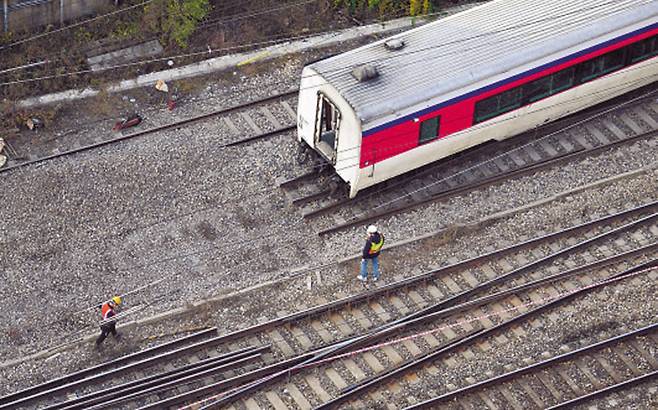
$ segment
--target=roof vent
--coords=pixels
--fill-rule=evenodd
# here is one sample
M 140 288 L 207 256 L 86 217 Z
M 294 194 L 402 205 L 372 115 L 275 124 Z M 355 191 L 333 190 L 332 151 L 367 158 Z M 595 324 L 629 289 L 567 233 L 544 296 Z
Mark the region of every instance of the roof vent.
M 353 77 L 357 79 L 360 82 L 364 82 L 376 78 L 379 74 L 376 67 L 372 65 L 363 65 L 357 67 L 353 69 L 351 73 Z
M 405 44 L 404 40 L 400 39 L 389 39 L 391 40 L 387 40 L 384 44 L 385 48 L 389 50 L 390 51 L 394 51 L 402 49 L 405 45 Z

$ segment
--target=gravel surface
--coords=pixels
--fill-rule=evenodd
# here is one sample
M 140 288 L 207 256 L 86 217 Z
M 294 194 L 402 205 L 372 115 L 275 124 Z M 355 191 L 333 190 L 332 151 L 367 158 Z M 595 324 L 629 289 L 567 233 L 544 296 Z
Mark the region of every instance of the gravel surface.
M 182 317 L 132 329 L 119 344 L 108 344 L 102 352 L 93 351 L 90 344 L 45 360 L 27 361 L 16 367 L 3 369 L 1 373 L 13 382 L 5 385 L 9 392 L 103 360 L 119 356 L 171 338 L 166 336 L 180 329 L 191 329 L 204 325 L 219 325 L 221 330 L 228 332 L 276 316 L 278 312 L 300 309 L 346 294 L 357 293 L 364 288 L 352 278 L 357 268 L 356 263 L 347 263 L 322 269 L 319 282 L 315 271 L 294 279 L 232 297 L 210 305 L 192 317 Z M 652 174 L 625 180 L 621 183 L 578 193 L 540 207 L 516 214 L 474 232 L 455 233 L 447 237 L 439 236 L 391 250 L 381 256 L 386 281 L 388 275 L 410 276 L 421 270 L 434 268 L 452 261 L 474 256 L 496 246 L 519 241 L 531 232 L 550 232 L 588 219 L 583 216 L 582 210 L 587 209 L 592 217 L 605 214 L 612 208 L 620 209 L 635 206 L 646 202 L 656 175 Z M 415 269 L 407 265 L 410 260 L 417 264 Z M 89 325 L 90 320 L 76 325 L 81 326 Z M 307 288 L 308 282 L 312 282 L 312 289 Z M 167 308 L 176 304 L 170 303 Z
M 331 262 L 360 251 L 364 231 L 355 229 L 320 239 L 314 234 L 317 228 L 304 222 L 275 184 L 276 177 L 302 172 L 293 159 L 297 146 L 293 133 L 243 147 L 221 149 L 216 142 L 226 138 L 218 121 L 209 121 L 178 130 L 166 132 L 59 159 L 5 174 L 0 179 L 3 227 L 0 233 L 0 296 L 7 308 L 0 310 L 0 361 L 10 360 L 70 340 L 74 332 L 94 333 L 97 311 L 88 309 L 114 293 L 124 293 L 163 280 L 126 299 L 128 307 L 151 302 L 135 318 L 145 317 L 207 297 L 220 295 L 289 275 L 294 268 Z M 277 312 L 320 303 L 320 297 L 333 298 L 338 292 L 353 293 L 363 289 L 351 279 L 356 273 L 355 263 L 319 269 L 321 283 L 311 270 L 311 276 L 226 300 L 219 310 L 189 321 L 184 318 L 133 330 L 125 344 L 110 347 L 103 353 L 80 351 L 1 370 L 4 381 L 0 393 L 143 347 L 150 335 L 174 333 L 177 329 L 219 323 L 226 329 L 240 327 L 264 315 L 275 317 Z M 604 154 L 531 177 L 527 177 L 378 222 L 390 243 L 455 224 L 478 220 L 495 212 L 530 203 L 602 178 L 658 162 L 658 149 L 638 142 L 635 147 L 610 150 Z M 532 231 L 551 231 L 561 224 L 609 210 L 611 203 L 622 208 L 655 200 L 658 195 L 658 175 L 655 171 L 568 197 L 553 204 L 531 210 L 474 234 L 447 236 L 406 248 L 424 259 L 415 266 L 405 266 L 404 259 L 382 256 L 385 275 L 410 275 L 420 269 L 474 256 L 488 247 L 515 241 Z M 157 111 L 176 119 L 269 95 L 296 86 L 303 60 L 314 58 L 313 54 L 277 61 L 273 67 L 218 76 L 172 112 Z M 107 126 L 100 126 L 95 132 L 107 132 Z M 309 277 L 314 288 L 306 288 Z M 154 115 L 149 121 L 161 121 Z
M 574 410 L 615 410 L 619 409 L 630 410 L 639 410 L 654 409 L 658 408 L 658 386 L 655 381 L 650 381 L 619 392 L 613 393 L 596 398 L 577 406 L 573 407 Z
M 439 374 L 422 378 L 421 385 L 408 385 L 402 381 L 404 394 L 394 396 L 396 403 L 404 403 L 407 395 L 412 394 L 420 401 L 433 397 L 426 392 L 447 393 L 449 385 L 461 387 L 571 351 L 610 337 L 654 323 L 658 313 L 658 301 L 654 298 L 658 288 L 657 273 L 644 274 L 604 288 L 580 297 L 569 303 L 567 308 L 561 306 L 551 309 L 541 315 L 541 325 L 532 326 L 527 322 L 518 326 L 523 328 L 525 334 L 521 335 L 509 330 L 504 331 L 505 339 L 502 343 L 495 335 L 484 339 L 494 348 L 489 350 L 469 349 L 474 356 L 467 360 L 461 352 L 450 355 L 438 362 L 434 362 L 434 366 L 440 370 Z M 584 375 L 567 361 L 561 368 L 571 375 L 578 384 L 588 385 Z M 529 408 L 536 408 L 533 403 L 521 403 Z M 446 364 L 447 359 L 457 363 L 450 367 Z M 634 354 L 632 360 L 635 364 L 641 362 Z M 570 393 L 567 397 L 572 398 L 574 393 Z M 579 359 L 583 364 L 588 361 Z

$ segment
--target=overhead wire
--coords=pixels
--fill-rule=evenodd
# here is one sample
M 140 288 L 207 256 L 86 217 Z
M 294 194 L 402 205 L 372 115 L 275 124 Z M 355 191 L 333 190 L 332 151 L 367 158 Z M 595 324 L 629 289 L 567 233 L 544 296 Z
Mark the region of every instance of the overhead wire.
M 178 254 L 173 256 L 155 261 L 134 265 L 127 266 L 117 270 L 117 272 L 138 270 L 152 267 L 159 264 L 188 258 L 192 256 L 197 256 L 214 251 L 222 251 L 234 254 L 237 250 L 243 250 L 242 246 L 245 245 L 253 246 L 255 240 L 262 237 L 262 233 L 258 233 L 245 239 L 223 246 L 215 245 L 201 250 L 197 249 L 189 253 Z M 484 161 L 456 173 L 444 177 L 427 186 L 417 189 L 412 192 L 395 197 L 385 203 L 379 205 L 374 208 L 375 210 L 396 202 L 406 197 L 413 195 L 431 187 L 463 174 L 484 164 L 492 162 L 508 153 L 505 153 Z M 540 138 L 539 141 L 549 138 L 560 132 L 579 126 L 586 122 L 599 117 L 624 106 L 631 104 L 654 94 L 658 93 L 657 89 L 635 98 L 630 101 L 621 103 L 609 108 L 602 112 L 588 117 L 576 123 L 555 131 Z M 274 231 L 268 231 L 268 234 L 289 232 L 289 229 L 299 225 L 303 220 L 302 218 Z M 230 271 L 251 262 L 251 259 L 239 264 L 226 269 Z M 296 240 L 292 239 L 278 244 L 279 245 L 283 244 L 291 246 L 295 244 Z M 537 142 L 535 141 L 516 148 L 509 152 L 520 150 Z M 209 258 L 191 267 L 195 267 L 202 263 L 206 263 L 217 258 Z M 270 191 L 268 197 L 273 195 L 278 191 L 275 189 L 268 189 L 264 192 Z M 357 218 L 365 213 L 361 213 L 355 215 L 347 220 L 348 222 Z M 192 211 L 184 216 L 196 215 L 197 211 Z M 501 120 L 500 122 L 513 120 L 512 118 Z M 208 207 L 201 210 L 201 212 L 212 208 Z M 268 236 L 265 242 L 271 243 Z M 550 106 L 542 109 L 543 110 L 551 108 Z M 313 270 L 313 266 L 306 269 Z M 165 221 L 171 220 L 164 217 Z
M 359 148 L 358 145 L 357 147 L 349 148 L 341 151 L 343 151 L 351 149 L 355 149 Z M 336 170 L 340 170 L 340 168 L 339 168 Z
M 615 88 L 622 88 L 636 81 L 630 81 L 625 83 L 619 83 L 608 89 L 598 90 L 590 94 L 581 95 L 578 99 L 586 99 L 600 93 L 612 90 Z M 473 128 L 486 128 L 498 125 L 502 123 L 515 120 L 515 117 L 509 117 L 489 122 L 474 126 Z M 571 104 L 573 100 L 557 103 L 531 111 L 525 114 L 531 114 L 537 112 L 555 108 L 555 107 L 566 104 Z M 194 210 L 188 213 L 179 216 L 185 217 L 214 208 L 214 205 L 200 209 Z M 353 164 L 348 164 L 341 167 L 336 167 L 336 171 L 341 171 L 358 165 L 357 161 Z M 398 146 L 393 146 L 386 148 L 391 150 L 408 147 L 408 144 L 401 144 Z M 160 222 L 156 222 L 143 226 L 139 226 L 135 229 L 142 229 L 159 224 Z M 213 247 L 205 251 L 200 251 L 184 256 L 189 256 L 206 252 L 217 248 Z M 276 189 L 267 189 L 263 191 L 269 195 L 273 195 Z M 142 268 L 149 264 L 132 265 L 131 269 Z M 361 146 L 353 146 L 355 147 L 342 149 L 341 152 L 358 149 Z M 457 138 L 459 133 L 442 138 Z M 358 153 L 352 158 L 358 161 L 360 155 Z M 171 215 L 166 219 L 171 221 L 171 216 L 175 217 L 178 215 Z M 612 73 L 611 75 L 619 75 L 625 73 Z M 172 258 L 175 259 L 180 258 L 183 254 Z M 161 262 L 165 262 L 172 259 L 168 259 Z M 455 177 L 450 175 L 448 178 Z M 322 164 L 317 167 L 326 165 Z M 386 150 L 379 150 L 383 152 Z M 345 159 L 350 159 L 350 157 Z
M 45 37 L 77 27 L 87 24 L 94 21 L 129 11 L 138 7 L 141 7 L 148 4 L 154 0 L 146 0 L 141 3 L 117 10 L 91 18 L 85 20 L 80 22 L 76 23 L 50 31 L 43 33 L 24 39 L 13 42 L 6 45 L 0 46 L 0 50 L 8 49 L 21 44 Z
M 603 3 L 596 6 L 586 7 L 561 15 L 527 22 L 491 32 L 487 32 L 464 38 L 446 42 L 416 50 L 404 51 L 393 56 L 389 56 L 368 60 L 369 64 L 390 59 L 394 59 L 423 52 L 466 42 L 483 37 L 494 35 L 551 20 L 556 20 L 565 16 L 600 7 L 616 2 L 612 1 Z M 13 81 L 0 83 L 1 86 L 39 81 L 94 72 L 96 73 L 121 68 L 158 62 L 202 55 L 210 54 L 206 47 L 203 51 L 188 53 L 184 53 L 159 58 L 142 60 L 93 70 L 89 69 L 62 73 L 30 79 L 15 80 Z M 223 51 L 230 51 L 243 48 L 269 44 L 277 44 L 277 41 L 290 41 L 311 37 L 311 33 L 298 36 L 293 36 L 285 37 L 280 40 L 257 42 L 246 45 L 241 45 L 214 50 L 210 49 L 212 53 Z M 335 69 L 326 71 L 322 73 L 309 75 L 306 76 L 302 75 L 302 79 L 321 75 L 325 75 L 329 72 L 333 72 L 348 71 L 364 62 L 359 62 Z M 606 11 L 605 16 L 617 13 L 618 11 L 614 13 Z M 632 5 L 627 8 L 633 8 L 638 7 L 638 5 Z M 335 33 L 333 32 L 318 32 L 321 33 Z M 317 1 L 315 0 L 305 0 L 308 1 Z
M 646 81 L 646 78 L 641 78 L 624 82 L 618 83 L 613 86 L 578 96 L 567 101 L 559 102 L 543 107 L 528 111 L 523 115 L 527 115 L 551 109 L 557 107 L 571 104 L 575 101 L 587 99 L 597 95 L 618 89 L 622 89 L 634 84 Z M 427 144 L 442 141 L 453 138 L 459 138 L 463 132 L 468 132 L 498 125 L 505 122 L 518 120 L 516 115 L 512 117 L 493 119 L 482 123 L 473 125 L 464 130 L 459 131 L 439 138 L 429 142 Z M 412 141 L 398 144 L 387 144 L 384 148 L 377 147 L 377 154 L 384 154 L 406 148 L 414 148 L 418 146 L 416 139 Z M 360 165 L 359 161 L 361 157 L 359 152 L 355 152 L 354 156 L 340 157 L 341 162 L 352 160 L 357 160 L 353 163 L 349 163 L 333 168 L 340 172 Z M 461 115 L 442 120 L 441 125 L 464 122 L 463 120 L 472 118 L 472 115 Z M 355 145 L 346 147 L 336 150 L 337 154 L 360 150 L 362 146 L 360 142 Z M 635 70 L 642 69 L 645 67 L 626 68 L 623 72 L 617 72 L 608 74 L 609 77 L 624 75 L 628 72 Z M 499 115 L 503 117 L 517 110 L 523 109 L 525 107 L 520 107 L 515 110 Z M 658 61 L 650 63 L 652 65 L 658 64 Z M 652 76 L 658 78 L 658 72 Z M 325 164 L 320 164 L 315 167 L 321 167 Z
M 394 55 L 368 59 L 367 61 L 362 61 L 332 69 L 328 69 L 318 75 L 323 75 L 335 72 L 342 73 L 346 72 L 365 63 L 374 63 L 408 56 L 442 48 L 454 45 L 458 45 L 485 37 L 493 36 L 525 27 L 532 26 L 536 24 L 554 20 L 556 21 L 564 17 L 576 14 L 577 15 L 585 11 L 596 9 L 611 4 L 615 3 L 619 0 L 612 0 L 592 6 L 580 8 L 565 14 L 532 20 L 522 23 L 499 29 L 476 34 L 474 35 L 447 41 L 439 44 L 420 48 L 414 50 L 400 51 Z M 642 4 L 634 4 L 627 7 L 613 11 L 604 10 L 602 15 L 597 18 L 612 16 L 620 11 L 632 9 L 642 6 Z M 541 33 L 545 30 L 541 26 L 539 31 L 532 31 L 524 33 L 524 35 Z M 311 78 L 319 74 L 314 74 L 301 78 Z M 574 28 L 569 26 L 565 28 L 559 28 L 563 30 Z M 648 0 L 644 3 L 651 3 L 653 0 Z
M 355 146 L 355 147 L 338 150 L 338 153 L 356 149 L 360 148 L 360 146 Z M 443 57 L 447 57 L 455 54 L 455 52 L 452 52 L 448 53 L 442 54 L 436 57 L 442 58 Z M 160 108 L 156 108 L 154 109 L 148 110 L 148 112 L 153 112 L 162 110 Z M 310 86 L 308 87 L 304 87 L 300 88 L 300 91 L 305 89 L 312 88 L 314 87 Z M 95 123 L 107 120 L 111 119 L 110 118 L 107 118 L 96 121 L 95 122 Z M 260 87 L 245 87 L 248 89 L 257 89 Z M 449 121 L 454 121 L 457 119 L 465 119 L 465 117 L 460 117 Z M 68 134 L 73 132 L 68 131 L 64 134 Z M 278 84 L 282 84 L 284 82 L 278 82 Z M 390 147 L 386 149 L 390 149 L 393 147 L 389 146 Z M 211 98 L 206 98 L 209 99 Z
M 290 4 L 286 4 L 268 9 L 263 9 L 258 11 L 252 12 L 247 12 L 243 14 L 235 16 L 228 16 L 231 18 L 223 18 L 212 20 L 207 21 L 203 21 L 196 29 L 201 29 L 212 26 L 217 25 L 238 21 L 250 18 L 264 15 L 268 15 L 274 12 L 296 7 L 308 4 L 313 3 L 319 2 L 321 0 L 303 0 L 295 3 Z
M 446 54 L 438 56 L 439 57 L 444 57 L 453 53 L 449 53 L 447 54 Z M 413 62 L 409 63 L 411 64 L 415 63 Z M 201 53 L 205 54 L 205 50 L 204 52 Z M 164 58 L 162 59 L 166 59 L 168 58 Z
M 159 281 L 158 280 L 158 282 L 159 282 Z
M 97 20 L 106 18 L 132 10 L 136 8 L 144 6 L 152 2 L 154 0 L 145 0 L 143 2 L 96 16 L 86 19 L 82 21 L 36 35 L 23 39 L 15 41 L 5 45 L 0 45 L 0 50 L 2 50 L 39 39 L 90 23 Z M 237 16 L 235 21 L 236 21 L 254 16 L 258 16 L 270 12 L 318 1 L 319 0 L 303 0 L 291 6 L 281 6 L 271 9 L 254 12 L 250 15 L 247 13 L 243 13 Z M 73 0 L 72 3 L 79 3 L 84 2 L 83 0 Z M 224 21 L 220 18 L 221 22 L 230 22 L 230 19 Z M 203 28 L 203 21 L 202 24 L 196 28 Z M 210 20 L 210 22 L 215 22 L 219 20 Z M 224 8 L 221 10 L 229 10 L 229 8 Z
M 270 45 L 274 45 L 293 40 L 304 39 L 313 36 L 313 34 L 306 34 L 295 37 L 287 37 L 282 40 L 269 40 L 215 49 L 210 48 L 199 48 L 198 51 L 142 60 L 126 63 L 81 70 L 42 76 L 34 78 L 7 81 L 0 83 L 0 86 L 6 86 L 18 84 L 22 84 L 73 76 L 84 74 L 95 74 L 125 68 L 155 63 L 206 55 L 211 55 L 215 54 L 246 49 L 252 47 Z
M 279 6 L 257 12 L 242 13 L 235 16 L 228 16 L 220 21 L 223 24 L 241 20 L 290 8 L 296 7 L 302 5 L 319 1 L 320 0 L 305 0 L 301 2 Z M 7 68 L 0 71 L 0 75 L 21 69 L 27 69 L 31 68 L 37 64 L 41 65 L 55 62 L 62 59 L 62 56 L 58 59 L 52 59 L 38 63 L 26 64 L 14 67 Z M 271 44 L 276 40 L 247 43 L 231 47 L 219 48 L 211 52 L 229 51 L 240 48 L 253 47 L 260 45 Z M 204 47 L 197 47 L 196 50 L 204 50 L 205 53 L 194 54 L 186 53 L 162 57 L 163 60 L 182 58 L 188 58 L 192 56 L 208 54 L 209 45 Z M 41 56 L 42 61 L 46 57 L 61 55 L 61 53 L 51 54 L 45 56 Z M 141 64 L 147 64 L 154 61 L 148 60 L 143 60 L 136 63 Z M 312 34 L 312 32 L 308 32 L 298 38 L 305 38 Z M 289 41 L 295 39 L 294 37 L 284 37 L 284 41 Z M 89 72 L 89 70 L 82 70 L 74 72 L 77 74 Z M 132 7 L 136 7 L 154 1 L 150 0 Z M 56 33 L 56 30 L 52 32 L 44 33 L 43 36 Z M 196 30 L 203 28 L 202 26 L 197 26 Z M 270 36 L 275 38 L 278 36 Z

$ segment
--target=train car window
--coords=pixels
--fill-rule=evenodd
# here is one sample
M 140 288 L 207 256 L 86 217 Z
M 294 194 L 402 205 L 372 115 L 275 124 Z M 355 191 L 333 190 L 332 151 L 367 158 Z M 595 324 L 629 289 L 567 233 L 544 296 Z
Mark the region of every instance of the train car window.
M 473 125 L 482 122 L 543 98 L 573 87 L 578 83 L 584 83 L 624 67 L 628 62 L 633 63 L 658 55 L 658 36 L 654 36 L 634 44 L 616 50 L 557 72 L 549 76 L 538 79 L 521 86 L 487 98 L 475 103 L 475 107 Z
M 499 102 L 499 106 L 498 108 L 499 112 L 506 112 L 521 106 L 522 99 L 521 98 L 521 93 L 522 87 L 517 87 L 506 91 L 500 94 Z
M 575 81 L 575 67 L 570 67 L 553 74 L 552 75 L 552 83 L 551 94 L 554 94 L 569 88 L 573 86 Z
M 438 137 L 440 120 L 440 116 L 436 116 L 438 117 L 431 118 L 424 121 L 420 123 L 419 141 L 419 145 L 426 143 L 435 139 Z
M 495 116 L 498 114 L 498 96 L 494 96 L 480 101 L 475 104 L 475 123 L 479 123 Z
M 580 66 L 581 79 L 581 83 L 591 80 L 603 74 L 604 70 L 604 56 L 600 56 L 591 60 L 583 62 Z
M 626 48 L 622 48 L 609 53 L 603 56 L 604 66 L 604 73 L 608 73 L 612 71 L 616 70 L 624 66 L 625 59 L 626 53 Z
M 658 35 L 650 38 L 646 39 L 632 45 L 630 52 L 630 58 L 631 63 L 633 63 L 647 59 L 658 54 Z
M 551 94 L 551 75 L 531 82 L 523 86 L 524 103 L 529 103 L 534 102 L 543 98 Z

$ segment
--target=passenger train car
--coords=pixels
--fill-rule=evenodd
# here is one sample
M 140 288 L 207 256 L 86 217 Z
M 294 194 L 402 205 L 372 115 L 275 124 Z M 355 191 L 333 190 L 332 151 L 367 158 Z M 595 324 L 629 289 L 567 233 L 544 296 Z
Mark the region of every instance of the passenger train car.
M 350 185 L 350 198 L 362 189 L 489 140 L 501 140 L 653 82 L 658 75 L 658 0 L 496 0 L 469 10 L 309 65 L 304 68 L 300 85 L 297 125 L 298 137 L 330 162 L 339 176 Z

